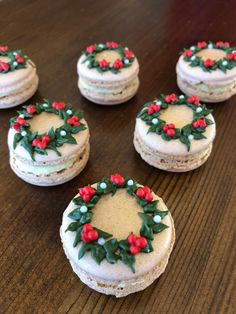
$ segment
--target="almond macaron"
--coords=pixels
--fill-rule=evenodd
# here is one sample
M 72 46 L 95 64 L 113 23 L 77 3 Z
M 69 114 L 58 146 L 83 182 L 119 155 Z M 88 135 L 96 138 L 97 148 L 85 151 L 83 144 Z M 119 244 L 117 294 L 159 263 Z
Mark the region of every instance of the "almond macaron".
M 148 286 L 163 273 L 167 265 L 175 240 L 175 232 L 173 219 L 162 199 L 147 187 L 139 184 L 133 179 L 123 177 L 117 173 L 94 184 L 83 187 L 70 203 L 64 213 L 60 230 L 61 239 L 65 253 L 74 271 L 81 281 L 98 292 L 119 297 L 123 297 L 127 295 L 144 289 Z
M 72 179 L 80 173 L 84 168 L 88 160 L 90 147 L 89 142 L 89 129 L 81 111 L 75 111 L 70 104 L 66 104 L 63 102 L 53 102 L 45 99 L 43 103 L 37 103 L 33 105 L 24 106 L 18 113 L 18 115 L 10 120 L 10 129 L 8 135 L 8 143 L 10 154 L 10 165 L 15 174 L 25 181 L 32 184 L 42 186 L 51 186 L 61 184 Z
M 139 80 L 138 76 L 139 70 L 139 64 L 136 57 L 133 52 L 117 43 L 115 42 L 108 42 L 105 44 L 93 44 L 87 47 L 79 59 L 77 65 L 77 71 L 79 76 L 78 85 L 80 91 L 83 96 L 93 102 L 102 105 L 112 105 L 124 103 L 133 97 L 137 92 L 139 85 Z
M 201 101 L 217 103 L 228 99 L 236 93 L 236 47 L 230 47 L 230 43 L 219 41 L 215 43 L 202 41 L 183 51 L 179 59 L 176 67 L 177 77 L 177 83 L 182 92 L 188 95 L 197 95 Z
M 215 122 L 210 110 L 205 105 L 200 103 L 198 96 L 188 96 L 171 94 L 169 95 L 162 95 L 151 102 L 145 104 L 139 113 L 136 119 L 136 123 L 134 135 L 134 145 L 136 150 L 140 155 L 144 161 L 153 166 L 160 169 L 175 172 L 183 172 L 192 170 L 201 166 L 209 157 L 211 153 L 216 132 Z
M 3 109 L 13 107 L 23 103 L 34 95 L 38 87 L 39 80 L 36 71 L 36 66 L 27 56 L 23 54 L 21 50 L 10 50 L 8 47 L 0 45 L 0 109 Z

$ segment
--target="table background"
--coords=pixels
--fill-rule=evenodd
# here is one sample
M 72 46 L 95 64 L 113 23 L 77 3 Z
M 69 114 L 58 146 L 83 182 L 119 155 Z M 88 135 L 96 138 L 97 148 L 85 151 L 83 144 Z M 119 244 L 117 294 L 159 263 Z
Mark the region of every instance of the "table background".
M 145 102 L 162 93 L 180 92 L 176 85 L 175 65 L 181 49 L 201 40 L 227 40 L 236 44 L 235 11 L 235 1 L 194 1 L 180 0 L 140 1 L 136 0 L 68 1 L 7 0 L 0 2 L 0 41 L 14 49 L 19 47 L 30 56 L 37 66 L 40 79 L 39 90 L 30 102 L 46 98 L 65 101 L 83 109 L 91 131 L 91 154 L 89 162 L 82 174 L 70 182 L 57 187 L 43 188 L 29 185 L 17 178 L 9 168 L 6 140 L 10 117 L 15 114 L 16 108 L 0 111 L 0 126 L 1 130 L 0 145 L 1 156 L 0 163 L 0 313 L 143 313 L 231 313 L 235 311 L 235 252 L 235 196 L 233 186 L 235 175 L 235 129 L 236 97 L 224 103 L 212 105 L 217 125 L 217 134 L 212 154 L 207 163 L 199 169 L 189 173 L 177 174 L 160 171 L 146 164 L 135 151 L 132 144 L 135 116 Z M 59 232 L 62 214 L 70 200 L 76 193 L 79 186 L 94 182 L 116 171 L 133 177 L 143 184 L 147 184 L 164 199 L 175 219 L 177 241 L 165 273 L 145 291 L 120 299 L 96 293 L 81 283 L 72 271 L 61 247 Z M 101 42 L 113 39 L 128 46 L 136 53 L 141 66 L 140 73 L 141 85 L 137 96 L 123 105 L 112 107 L 104 107 L 93 104 L 82 98 L 77 88 L 76 62 L 82 49 L 92 42 Z

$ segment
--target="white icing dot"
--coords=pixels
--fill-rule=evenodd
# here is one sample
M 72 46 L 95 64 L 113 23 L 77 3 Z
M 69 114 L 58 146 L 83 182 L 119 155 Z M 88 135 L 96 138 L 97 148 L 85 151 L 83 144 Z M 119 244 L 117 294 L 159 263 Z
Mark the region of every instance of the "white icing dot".
M 160 215 L 156 215 L 153 217 L 153 221 L 156 223 L 160 223 L 162 219 Z
M 72 110 L 69 109 L 65 112 L 69 115 L 73 114 L 72 113 Z
M 191 57 L 190 60 L 193 61 L 197 58 L 196 57 L 195 55 Z
M 152 122 L 154 125 L 158 124 L 158 120 L 159 119 L 155 118 L 151 120 L 153 121 Z
M 15 67 L 19 64 L 18 63 L 17 61 L 14 61 L 13 64 Z
M 128 186 L 133 186 L 134 182 L 132 179 L 129 179 L 127 183 Z
M 24 114 L 20 114 L 19 117 L 24 119 Z
M 236 50 L 233 50 L 232 53 L 235 53 L 236 51 Z
M 124 50 L 129 50 L 129 48 L 127 47 L 125 47 Z
M 107 188 L 107 184 L 104 182 L 103 181 L 100 185 L 101 190 L 102 189 L 106 189 Z
M 89 66 L 90 65 L 90 61 L 88 59 L 85 63 L 86 66 Z
M 125 64 L 129 64 L 129 60 L 127 59 L 125 59 L 124 62 Z
M 67 134 L 65 130 L 61 130 L 60 133 L 61 136 L 66 136 L 66 134 Z
M 160 106 L 162 105 L 162 102 L 159 100 L 155 103 Z
M 104 245 L 105 243 L 105 239 L 103 238 L 99 238 L 97 242 L 98 242 L 99 245 Z
M 180 99 L 184 99 L 186 97 L 184 95 L 180 95 L 179 98 Z
M 226 66 L 228 63 L 225 59 L 222 63 L 223 66 Z
M 49 107 L 48 106 L 48 104 L 44 103 L 42 106 L 45 108 Z
M 27 132 L 26 131 L 22 131 L 21 134 L 23 137 L 27 135 Z
M 83 205 L 83 206 L 80 207 L 80 211 L 81 213 L 85 213 L 89 210 L 88 209 L 87 207 Z
M 191 141 L 195 138 L 194 137 L 191 133 L 188 137 L 189 141 Z
M 13 52 L 13 54 L 15 57 L 18 53 L 17 52 Z
M 213 44 L 209 44 L 208 47 L 210 49 L 214 48 L 213 47 Z
M 191 49 L 189 50 L 193 51 L 197 48 L 194 46 L 193 46 L 189 48 Z
M 202 108 L 200 107 L 199 106 L 196 110 L 197 114 L 198 113 L 202 112 Z

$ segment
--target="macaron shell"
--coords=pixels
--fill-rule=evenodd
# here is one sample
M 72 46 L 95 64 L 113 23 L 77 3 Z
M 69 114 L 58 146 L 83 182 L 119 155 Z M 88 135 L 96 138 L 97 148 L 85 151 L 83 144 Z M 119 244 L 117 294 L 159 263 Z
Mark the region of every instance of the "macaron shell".
M 67 217 L 70 211 L 74 209 L 75 205 L 71 202 L 65 211 L 63 215 L 61 230 L 61 236 L 64 248 L 69 259 L 76 265 L 87 273 L 103 280 L 113 280 L 111 281 L 129 280 L 144 275 L 152 270 L 155 266 L 161 262 L 168 252 L 172 249 L 174 236 L 173 231 L 173 222 L 170 214 L 163 219 L 163 223 L 167 224 L 169 228 L 158 234 L 154 235 L 154 239 L 152 243 L 154 251 L 148 254 L 143 253 L 136 255 L 136 259 L 135 266 L 136 272 L 134 273 L 124 264 L 120 260 L 115 264 L 110 264 L 104 259 L 99 266 L 93 259 L 90 254 L 86 254 L 82 259 L 78 260 L 78 252 L 80 245 L 74 248 L 73 243 L 75 234 L 71 232 L 65 232 L 67 225 L 73 221 Z M 127 199 L 132 197 L 122 190 L 121 193 L 118 197 L 119 202 L 118 206 L 120 211 L 120 203 L 122 206 L 124 215 L 123 220 L 127 223 L 126 212 L 132 210 L 126 204 L 131 204 Z M 161 210 L 168 210 L 160 197 L 155 196 L 155 199 L 159 199 L 158 208 Z M 105 219 L 107 226 L 112 225 L 108 218 L 104 215 L 99 218 L 104 222 Z M 100 206 L 104 205 L 104 212 L 106 208 L 106 203 L 103 198 L 98 202 L 101 202 Z M 136 207 L 141 211 L 141 209 L 137 203 Z M 141 227 L 141 222 L 136 228 L 136 229 Z M 115 231 L 113 236 L 116 237 Z

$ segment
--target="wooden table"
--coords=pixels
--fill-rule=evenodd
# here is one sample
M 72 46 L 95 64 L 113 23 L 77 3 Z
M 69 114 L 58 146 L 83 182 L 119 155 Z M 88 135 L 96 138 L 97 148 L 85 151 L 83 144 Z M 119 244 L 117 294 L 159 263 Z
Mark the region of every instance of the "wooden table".
M 9 118 L 15 114 L 16 108 L 0 111 L 0 149 L 1 153 L 0 176 L 0 313 L 184 313 L 235 313 L 235 255 L 235 202 L 233 184 L 235 176 L 236 98 L 234 97 L 225 103 L 212 105 L 217 124 L 217 136 L 212 154 L 208 162 L 199 169 L 188 173 L 177 174 L 160 171 L 147 165 L 135 151 L 132 142 L 136 114 L 144 103 L 160 93 L 179 92 L 176 83 L 175 66 L 179 51 L 199 40 L 228 40 L 236 44 L 235 11 L 235 1 L 196 1 L 178 0 L 142 1 L 134 0 L 72 1 L 0 0 L 0 36 L 2 43 L 14 48 L 22 48 L 37 64 L 41 86 L 31 102 L 44 98 L 67 101 L 83 109 L 91 131 L 91 154 L 89 163 L 81 175 L 70 182 L 58 187 L 44 188 L 29 185 L 17 178 L 9 168 L 6 138 L 9 125 Z M 63 252 L 59 236 L 59 230 L 62 214 L 68 203 L 79 187 L 96 181 L 115 171 L 133 177 L 142 183 L 147 184 L 165 200 L 175 219 L 177 241 L 166 272 L 145 291 L 120 299 L 96 293 L 81 283 L 73 272 Z M 141 66 L 141 85 L 137 96 L 125 104 L 113 107 L 104 107 L 93 104 L 81 97 L 77 87 L 76 61 L 82 49 L 89 43 L 115 40 L 126 44 L 135 51 Z

